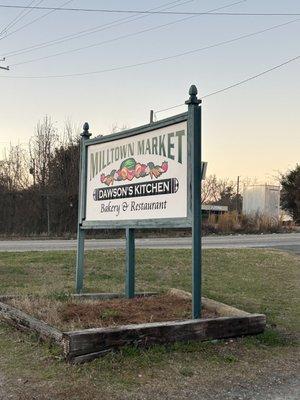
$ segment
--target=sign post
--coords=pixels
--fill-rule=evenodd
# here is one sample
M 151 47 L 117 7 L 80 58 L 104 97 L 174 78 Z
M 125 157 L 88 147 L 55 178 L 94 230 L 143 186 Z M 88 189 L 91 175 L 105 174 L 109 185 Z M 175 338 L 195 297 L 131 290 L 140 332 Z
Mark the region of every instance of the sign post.
M 202 179 L 201 148 L 201 107 L 198 105 L 202 102 L 197 97 L 197 90 L 196 86 L 192 85 L 189 91 L 190 98 L 185 102 L 188 106 L 188 129 L 192 139 L 191 143 L 192 175 L 192 314 L 195 319 L 200 318 L 201 314 L 201 270 L 202 258 L 201 229 L 202 221 L 201 208 L 201 183 Z
M 125 290 L 125 294 L 126 298 L 133 298 L 135 295 L 135 233 L 133 228 L 126 228 L 126 275 Z
M 87 169 L 87 149 L 85 145 L 86 140 L 88 140 L 91 135 L 89 131 L 89 124 L 86 122 L 83 127 L 83 132 L 81 133 L 80 148 L 79 182 L 78 210 L 77 243 L 76 268 L 76 293 L 80 293 L 83 289 L 84 267 L 84 248 L 85 232 L 82 228 L 82 222 L 84 221 L 86 212 L 86 203 Z

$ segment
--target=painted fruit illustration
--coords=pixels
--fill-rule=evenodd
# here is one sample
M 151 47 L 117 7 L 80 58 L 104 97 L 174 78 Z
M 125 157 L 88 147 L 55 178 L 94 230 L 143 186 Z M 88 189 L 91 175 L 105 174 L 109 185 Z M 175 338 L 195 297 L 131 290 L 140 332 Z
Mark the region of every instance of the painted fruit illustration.
M 121 163 L 120 169 L 125 168 L 127 168 L 129 170 L 133 170 L 135 168 L 136 162 L 133 158 L 129 158 L 125 160 Z
M 100 177 L 100 181 L 103 183 L 104 183 L 106 178 L 105 174 L 102 173 Z
M 142 170 L 142 165 L 140 163 L 136 163 L 135 168 L 135 177 L 138 178 L 141 176 Z
M 167 162 L 163 162 L 161 166 L 161 168 L 163 172 L 167 172 L 168 168 L 168 163 Z
M 125 180 L 127 179 L 128 169 L 124 167 L 125 168 L 120 169 L 119 176 L 123 179 L 121 180 Z
M 113 185 L 115 181 L 131 181 L 135 178 L 140 178 L 148 175 L 152 178 L 157 178 L 164 173 L 168 172 L 168 162 L 164 161 L 160 166 L 156 165 L 152 162 L 145 164 L 137 162 L 134 158 L 128 158 L 122 162 L 118 170 L 113 170 L 107 175 L 102 173 L 100 176 L 100 181 L 108 186 Z

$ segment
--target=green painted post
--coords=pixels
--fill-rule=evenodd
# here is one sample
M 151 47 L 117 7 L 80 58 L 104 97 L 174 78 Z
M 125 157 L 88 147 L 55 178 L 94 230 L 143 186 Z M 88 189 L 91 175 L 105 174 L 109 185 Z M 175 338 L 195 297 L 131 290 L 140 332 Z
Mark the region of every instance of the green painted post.
M 85 231 L 81 227 L 82 222 L 85 218 L 86 204 L 86 186 L 87 164 L 87 148 L 85 145 L 86 140 L 88 140 L 91 135 L 89 132 L 89 126 L 87 122 L 83 125 L 83 132 L 81 133 L 80 150 L 79 180 L 78 208 L 78 218 L 77 241 L 77 246 L 76 269 L 76 283 L 75 285 L 76 293 L 81 293 L 83 288 L 84 268 L 84 249 Z
M 202 102 L 197 97 L 198 92 L 196 86 L 192 85 L 189 90 L 190 99 L 185 102 L 188 104 L 188 129 L 191 136 L 192 180 L 192 280 L 192 315 L 195 320 L 201 317 L 201 278 L 202 262 L 201 225 L 202 225 L 201 216 L 201 156 L 201 106 L 198 105 Z
M 76 293 L 81 293 L 83 288 L 84 270 L 84 246 L 85 234 L 84 230 L 81 229 L 80 224 L 78 224 L 77 239 L 77 245 L 76 266 Z
M 125 294 L 127 298 L 133 298 L 135 295 L 135 234 L 134 229 L 130 228 L 126 228 L 126 275 L 125 290 Z
M 133 228 L 126 228 L 126 267 L 125 290 L 125 296 L 128 298 L 134 298 L 135 294 L 135 232 Z M 150 112 L 150 124 L 154 123 L 154 113 L 152 109 Z

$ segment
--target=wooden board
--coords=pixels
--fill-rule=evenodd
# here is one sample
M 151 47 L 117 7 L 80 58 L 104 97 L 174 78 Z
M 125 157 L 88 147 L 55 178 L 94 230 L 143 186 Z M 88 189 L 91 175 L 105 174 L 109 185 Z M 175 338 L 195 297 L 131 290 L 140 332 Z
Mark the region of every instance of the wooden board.
M 37 333 L 40 339 L 46 340 L 50 340 L 60 344 L 62 337 L 62 332 L 40 320 L 37 319 L 7 304 L 0 302 L 0 318 L 6 322 L 20 330 L 25 331 Z
M 250 316 L 251 314 L 247 312 L 228 305 L 205 297 L 202 297 L 202 308 L 212 312 L 224 317 L 239 316 Z M 173 288 L 169 290 L 169 294 L 176 296 L 180 298 L 188 299 L 192 299 L 192 294 L 189 292 L 179 289 Z
M 123 346 L 132 345 L 142 347 L 147 347 L 154 344 L 161 344 L 172 343 L 177 341 L 204 340 L 208 340 L 226 338 L 259 333 L 263 332 L 265 327 L 266 319 L 265 315 L 259 314 L 253 314 L 249 316 L 227 317 L 191 320 L 128 325 L 111 328 L 89 329 L 63 333 L 62 342 L 65 357 L 68 361 L 75 362 L 81 362 L 97 357 L 110 350 L 116 350 Z
M 54 341 L 62 346 L 63 353 L 67 361 L 75 363 L 87 362 L 128 345 L 147 347 L 154 344 L 164 344 L 173 343 L 177 341 L 204 340 L 220 339 L 261 333 L 265 330 L 266 318 L 264 314 L 250 314 L 243 311 L 209 299 L 205 299 L 203 308 L 213 309 L 222 315 L 227 314 L 218 318 L 198 319 L 179 321 L 156 322 L 152 323 L 124 325 L 111 328 L 99 328 L 80 330 L 68 332 L 63 332 L 7 304 L 0 302 L 0 318 L 20 330 L 36 333 L 41 339 Z M 102 294 L 91 294 L 97 296 Z M 187 296 L 186 292 L 182 294 Z
M 125 298 L 125 294 L 123 293 L 81 293 L 79 294 L 72 294 L 71 298 L 72 297 L 76 299 L 87 300 L 106 300 L 120 298 Z M 146 297 L 153 296 L 159 294 L 156 292 L 137 292 L 136 294 L 135 292 L 135 297 Z

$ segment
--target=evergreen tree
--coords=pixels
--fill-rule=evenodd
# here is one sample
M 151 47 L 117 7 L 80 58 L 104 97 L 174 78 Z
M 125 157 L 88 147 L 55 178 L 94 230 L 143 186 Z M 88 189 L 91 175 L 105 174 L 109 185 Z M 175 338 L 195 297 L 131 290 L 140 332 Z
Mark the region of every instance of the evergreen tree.
M 297 164 L 295 169 L 291 170 L 285 174 L 281 176 L 281 183 L 282 187 L 281 194 L 281 205 L 282 209 L 286 210 L 293 218 L 295 222 L 300 222 L 300 165 Z

